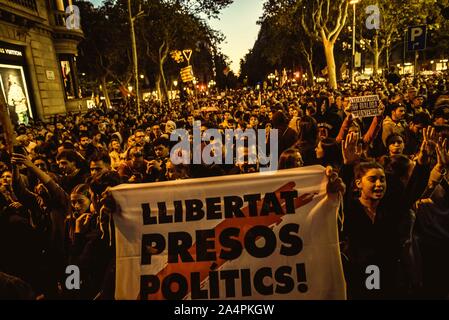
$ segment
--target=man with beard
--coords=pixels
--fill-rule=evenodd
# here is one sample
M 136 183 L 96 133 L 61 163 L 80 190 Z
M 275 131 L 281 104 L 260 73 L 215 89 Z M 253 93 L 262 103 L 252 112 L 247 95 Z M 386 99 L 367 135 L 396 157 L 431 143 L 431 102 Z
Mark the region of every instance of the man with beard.
M 403 136 L 406 125 L 404 119 L 406 111 L 406 107 L 402 104 L 398 103 L 399 104 L 394 104 L 390 105 L 390 114 L 386 116 L 383 122 L 382 129 L 382 141 L 386 147 L 386 140 L 389 135 L 393 133 L 399 133 Z
M 95 147 L 91 142 L 90 136 L 87 131 L 82 131 L 81 133 L 80 131 L 79 141 L 77 150 L 88 162 L 98 151 Z

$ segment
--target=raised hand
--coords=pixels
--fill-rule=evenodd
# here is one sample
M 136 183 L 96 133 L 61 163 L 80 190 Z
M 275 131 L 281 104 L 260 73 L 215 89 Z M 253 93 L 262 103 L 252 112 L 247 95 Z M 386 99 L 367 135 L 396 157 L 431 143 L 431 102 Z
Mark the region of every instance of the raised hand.
M 32 167 L 33 165 L 32 161 L 25 155 L 15 153 L 12 154 L 11 163 L 14 164 L 23 165 L 27 167 L 28 168 Z
M 382 115 L 383 115 L 385 110 L 385 106 L 382 101 L 380 101 L 378 106 L 379 114 Z
M 361 155 L 362 151 L 361 145 L 359 143 L 359 135 L 356 133 L 352 132 L 347 135 L 345 140 L 342 141 L 342 153 L 344 161 L 344 164 L 352 164 L 360 160 Z
M 75 228 L 75 233 L 84 233 L 87 231 L 92 214 L 88 213 L 85 213 L 76 219 Z
M 436 145 L 437 165 L 437 169 L 441 172 L 444 170 L 448 171 L 449 169 L 449 156 L 448 143 L 447 139 L 442 140 L 441 138 Z
M 18 210 L 16 209 L 20 209 L 23 205 L 19 202 L 11 202 L 13 203 L 9 204 L 9 207 Z
M 434 128 L 430 126 L 428 128 L 424 128 L 423 131 L 423 141 L 420 148 L 418 155 L 417 160 L 420 165 L 424 165 L 429 163 L 430 161 L 429 156 L 435 149 L 437 145 L 437 135 Z

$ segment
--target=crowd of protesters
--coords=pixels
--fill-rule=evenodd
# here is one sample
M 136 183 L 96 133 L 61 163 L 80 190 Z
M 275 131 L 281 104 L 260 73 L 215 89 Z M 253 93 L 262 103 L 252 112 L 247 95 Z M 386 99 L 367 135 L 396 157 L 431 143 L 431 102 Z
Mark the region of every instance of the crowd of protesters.
M 449 137 L 449 78 L 439 77 L 407 79 L 393 85 L 384 80 L 370 81 L 353 86 L 342 84 L 338 90 L 329 90 L 324 86 L 271 88 L 260 92 L 250 89 L 229 90 L 223 93 L 203 95 L 183 101 L 173 100 L 170 107 L 157 101 L 148 101 L 142 105 L 141 115 L 131 104 L 106 109 L 96 108 L 84 113 L 54 116 L 46 122 L 37 121 L 27 126 L 16 124 L 14 153 L 10 154 L 5 149 L 6 141 L 0 141 L 0 299 L 114 299 L 115 249 L 113 216 L 114 206 L 107 189 L 122 183 L 149 183 L 162 181 L 258 172 L 260 164 L 250 162 L 247 157 L 239 164 L 172 164 L 169 153 L 176 142 L 170 141 L 170 134 L 176 129 L 192 130 L 194 121 L 201 121 L 201 129 L 251 129 L 278 130 L 278 148 L 279 170 L 319 164 L 331 168 L 328 191 L 344 193 L 340 236 L 342 260 L 350 299 L 390 299 L 449 298 L 449 198 L 449 157 L 447 141 Z M 381 116 L 354 119 L 350 109 L 350 97 L 379 95 Z M 67 265 L 79 266 L 81 273 L 81 290 L 67 290 L 65 283 Z M 368 290 L 366 286 L 366 268 L 375 264 L 381 271 L 380 290 Z

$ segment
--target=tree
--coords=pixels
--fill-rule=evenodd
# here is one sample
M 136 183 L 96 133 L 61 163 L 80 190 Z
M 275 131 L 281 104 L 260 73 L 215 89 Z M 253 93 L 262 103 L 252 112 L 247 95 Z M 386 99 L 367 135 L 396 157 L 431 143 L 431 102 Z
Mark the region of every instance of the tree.
M 207 16 L 216 16 L 221 9 L 230 4 L 233 0 L 200 0 L 196 1 L 184 0 L 131 0 L 131 10 L 133 14 L 143 11 L 145 15 L 135 21 L 136 45 L 141 73 L 148 75 L 155 74 L 154 80 L 159 90 L 168 101 L 168 91 L 165 66 L 177 77 L 180 68 L 168 59 L 170 50 L 191 48 L 197 50 L 197 43 L 207 43 L 207 46 L 203 46 L 194 54 L 193 63 L 198 63 L 198 69 L 202 71 L 207 68 L 209 73 L 212 68 L 212 59 L 211 48 L 218 52 L 216 48 L 222 37 L 219 33 L 211 29 L 198 13 L 202 12 Z M 119 85 L 124 93 L 133 76 L 133 71 L 128 0 L 106 0 L 100 7 L 96 8 L 88 1 L 80 1 L 76 3 L 80 8 L 82 19 L 82 28 L 85 34 L 85 40 L 79 45 L 80 57 L 78 62 L 79 69 L 85 71 L 87 80 L 94 81 L 101 86 L 109 106 L 108 83 L 112 82 Z
M 308 77 L 309 85 L 314 85 L 314 70 L 313 66 L 314 48 L 314 43 L 320 40 L 315 37 L 311 37 L 302 26 L 301 19 L 302 11 L 303 7 L 297 5 L 297 0 L 269 0 L 264 5 L 264 13 L 262 19 L 262 23 L 264 22 L 270 25 L 271 35 L 269 42 L 272 45 L 268 46 L 267 55 L 273 57 L 273 53 L 285 57 L 285 54 L 279 54 L 279 52 L 291 52 L 295 54 L 301 54 L 306 61 L 306 68 Z
M 313 38 L 320 38 L 323 44 L 327 65 L 329 81 L 329 86 L 334 89 L 337 89 L 336 67 L 334 55 L 334 46 L 346 22 L 348 15 L 348 0 L 336 0 L 332 1 L 328 0 L 302 0 L 295 3 L 296 8 L 302 10 L 301 21 L 303 28 L 308 35 Z
M 409 1 L 399 0 L 363 0 L 359 5 L 363 10 L 370 5 L 377 5 L 380 13 L 380 28 L 370 30 L 366 28 L 366 20 L 368 16 L 364 14 L 357 15 L 359 18 L 358 24 L 362 31 L 363 42 L 369 52 L 373 55 L 374 61 L 374 74 L 377 75 L 380 57 L 386 50 L 387 65 L 389 65 L 389 51 L 393 44 L 403 40 L 405 31 L 410 26 L 428 23 L 425 18 L 431 15 L 431 10 L 434 10 L 433 4 L 432 0 Z
M 85 71 L 89 79 L 101 86 L 107 105 L 110 106 L 108 87 L 109 80 L 122 87 L 127 88 L 132 76 L 132 69 L 127 14 L 126 8 L 110 0 L 104 2 L 101 7 L 95 8 L 89 1 L 80 1 L 75 4 L 79 7 L 82 18 L 81 23 L 85 38 L 79 45 L 79 56 L 78 63 L 79 69 Z
M 209 48 L 214 46 L 221 40 L 215 31 L 208 26 L 203 19 L 198 16 L 201 11 L 208 16 L 214 16 L 223 8 L 233 2 L 230 0 L 225 0 L 213 1 L 209 0 L 195 1 L 184 0 L 172 1 L 160 1 L 145 1 L 142 5 L 142 10 L 149 13 L 146 17 L 138 21 L 138 27 L 137 29 L 140 46 L 147 57 L 158 66 L 158 75 L 156 81 L 157 87 L 162 84 L 162 90 L 158 89 L 169 103 L 167 81 L 164 67 L 168 60 L 170 51 L 190 48 L 196 49 L 198 43 L 206 43 L 208 46 L 203 46 L 195 56 L 199 56 L 202 53 L 205 58 L 205 51 L 209 53 L 208 58 L 210 64 L 212 64 L 212 56 L 209 52 Z

